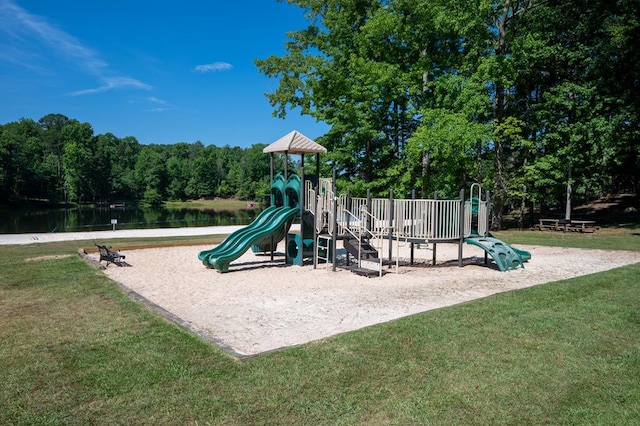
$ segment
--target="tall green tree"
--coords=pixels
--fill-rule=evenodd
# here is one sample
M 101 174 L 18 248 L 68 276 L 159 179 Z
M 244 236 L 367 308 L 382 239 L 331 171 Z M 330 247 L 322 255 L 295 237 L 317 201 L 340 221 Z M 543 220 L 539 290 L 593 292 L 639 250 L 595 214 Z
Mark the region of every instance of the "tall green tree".
M 256 62 L 262 72 L 271 77 L 280 78 L 280 84 L 275 92 L 267 95 L 278 116 L 284 116 L 288 107 L 297 108 L 331 125 L 331 130 L 322 140 L 329 150 L 327 159 L 337 167 L 342 177 L 363 190 L 367 187 L 379 192 L 388 186 L 389 179 L 379 170 L 386 170 L 401 158 L 404 145 L 414 126 L 415 105 L 412 101 L 411 69 L 407 67 L 412 64 L 411 56 L 416 57 L 419 53 L 404 44 L 402 33 L 407 32 L 410 24 L 377 0 L 361 1 L 289 1 L 303 8 L 312 24 L 306 29 L 289 33 L 291 40 L 287 45 L 287 54 L 281 58 L 273 56 Z
M 39 199 L 47 197 L 40 184 L 43 177 L 41 173 L 40 161 L 42 154 L 40 141 L 42 132 L 41 128 L 33 119 L 22 119 L 17 122 L 9 123 L 0 127 L 0 200 L 5 201 L 19 199 Z
M 98 195 L 98 189 L 94 184 L 97 180 L 95 173 L 96 169 L 94 166 L 94 145 L 93 130 L 90 124 L 86 123 L 81 123 L 76 120 L 69 120 L 62 128 L 63 141 L 62 155 L 61 159 L 64 182 L 64 186 L 65 200 L 75 201 L 77 202 L 90 200 L 95 201 Z
M 358 1 L 288 1 L 303 8 L 310 24 L 306 29 L 289 33 L 286 55 L 256 61 L 262 73 L 281 80 L 277 90 L 267 96 L 276 109 L 275 114 L 283 117 L 288 107 L 295 107 L 331 125 L 331 130 L 320 140 L 329 149 L 328 160 L 338 169 L 341 176 L 358 194 L 369 188 L 377 195 L 386 194 L 390 188 L 405 195 L 414 188 L 426 193 L 429 178 L 426 171 L 435 151 L 428 145 L 445 141 L 430 141 L 426 145 L 424 138 L 411 144 L 411 139 L 425 120 L 432 125 L 438 117 L 448 123 L 460 123 L 466 127 L 488 119 L 490 105 L 486 79 L 481 81 L 473 73 L 479 66 L 477 58 L 486 51 L 491 31 L 486 25 L 488 6 L 480 14 L 456 2 L 444 0 Z M 458 155 L 441 162 L 458 165 Z M 448 117 L 442 114 L 449 110 L 455 115 Z M 462 172 L 462 179 L 470 173 Z M 466 123 L 459 121 L 464 116 Z
M 303 9 L 310 26 L 290 33 L 286 54 L 255 61 L 263 74 L 280 80 L 277 90 L 267 95 L 278 116 L 284 116 L 291 107 L 331 124 L 331 130 L 320 140 L 330 151 L 328 157 L 345 181 L 359 193 L 372 188 L 377 195 L 390 189 L 406 193 L 416 188 L 422 195 L 439 187 L 447 193 L 476 181 L 493 190 L 493 227 L 500 228 L 505 209 L 525 200 L 561 203 L 568 187 L 581 196 L 591 196 L 624 180 L 634 186 L 638 176 L 638 48 L 630 42 L 638 33 L 638 0 L 605 1 L 601 0 L 511 0 L 468 2 L 448 0 L 324 0 L 288 0 Z M 632 165 L 631 174 L 622 173 L 622 164 Z
M 62 163 L 62 157 L 64 149 L 64 140 L 63 129 L 69 120 L 69 118 L 61 114 L 48 114 L 40 119 L 39 122 L 43 130 L 42 138 L 44 155 L 42 164 L 46 174 L 52 177 L 51 181 L 46 182 L 47 187 L 47 191 L 51 196 L 52 201 L 66 200 L 66 194 L 64 186 L 64 179 Z
M 638 141 L 638 112 L 628 94 L 637 90 L 631 80 L 638 81 L 638 65 L 630 66 L 629 61 L 638 57 L 638 49 L 628 46 L 629 36 L 638 33 L 638 14 L 639 1 L 616 2 L 590 1 L 550 2 L 531 12 L 525 22 L 531 34 L 536 34 L 537 44 L 533 48 L 523 43 L 518 49 L 526 52 L 527 70 L 518 87 L 517 98 L 528 107 L 521 115 L 534 150 L 526 166 L 526 184 L 530 189 L 530 198 L 543 204 L 567 204 L 570 209 L 571 197 L 590 198 L 606 192 L 620 190 L 618 183 L 622 180 L 628 183 L 627 188 L 633 188 L 639 168 L 637 163 Z
M 200 142 L 194 144 L 180 143 L 172 145 L 166 165 L 167 169 L 168 186 L 167 190 L 169 199 L 176 200 L 183 200 L 187 198 L 187 190 L 192 173 L 193 165 L 195 160 L 204 147 Z
M 185 190 L 186 195 L 191 198 L 208 198 L 215 197 L 217 189 L 225 175 L 222 165 L 223 161 L 220 157 L 221 153 L 221 149 L 212 144 L 203 148 L 193 162 L 192 171 Z
M 141 150 L 136 160 L 135 173 L 137 192 L 142 195 L 142 199 L 148 203 L 153 205 L 161 203 L 167 196 L 167 189 L 168 175 L 166 165 L 169 147 L 161 145 L 145 145 Z
M 137 190 L 135 171 L 136 163 L 142 147 L 134 136 L 115 139 L 116 144 L 111 164 L 110 176 L 112 192 L 109 196 L 118 199 L 137 199 L 141 198 L 141 194 Z

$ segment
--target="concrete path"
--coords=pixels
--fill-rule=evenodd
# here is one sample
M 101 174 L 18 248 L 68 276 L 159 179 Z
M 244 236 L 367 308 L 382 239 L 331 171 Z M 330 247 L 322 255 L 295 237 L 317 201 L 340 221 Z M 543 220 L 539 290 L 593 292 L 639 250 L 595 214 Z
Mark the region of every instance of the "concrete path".
M 85 240 L 91 240 L 102 241 L 110 239 L 123 238 L 138 238 L 157 237 L 180 236 L 217 235 L 227 235 L 244 226 L 211 226 L 209 227 L 160 228 L 152 229 L 122 230 L 108 231 L 72 232 L 41 233 L 19 234 L 0 234 L 0 245 L 17 245 L 32 244 L 62 241 Z

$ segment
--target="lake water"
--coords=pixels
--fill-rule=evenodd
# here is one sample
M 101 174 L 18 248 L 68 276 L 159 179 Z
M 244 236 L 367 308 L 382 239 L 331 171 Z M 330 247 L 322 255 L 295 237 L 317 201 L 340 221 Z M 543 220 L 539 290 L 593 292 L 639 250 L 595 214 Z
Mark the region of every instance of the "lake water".
M 50 208 L 44 209 L 0 207 L 0 234 L 62 232 L 74 232 L 112 230 L 115 222 L 115 229 L 139 229 L 185 227 L 244 225 L 251 223 L 260 212 L 260 208 L 229 210 L 173 209 L 132 207 L 127 206 L 111 208 L 106 206 L 98 208 Z

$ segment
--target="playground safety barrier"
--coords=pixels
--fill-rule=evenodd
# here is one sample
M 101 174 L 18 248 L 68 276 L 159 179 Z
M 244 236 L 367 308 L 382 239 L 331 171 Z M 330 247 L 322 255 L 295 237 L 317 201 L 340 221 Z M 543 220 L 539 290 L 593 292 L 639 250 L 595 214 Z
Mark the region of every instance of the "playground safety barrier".
M 350 199 L 351 205 L 350 211 L 369 211 L 366 226 L 374 235 L 388 234 L 389 230 L 395 236 L 405 239 L 417 239 L 440 241 L 448 241 L 457 239 L 461 236 L 460 219 L 461 204 L 459 200 L 392 200 L 376 198 L 370 200 L 370 207 L 367 206 L 368 199 L 355 197 Z M 344 211 L 346 203 L 343 196 L 340 196 L 338 211 Z M 393 202 L 393 210 L 389 207 Z
M 317 186 L 313 187 L 311 182 L 306 182 L 305 195 L 305 208 L 315 214 L 315 219 L 316 245 L 330 246 L 326 233 L 339 238 L 349 235 L 361 241 L 361 234 L 378 241 L 373 244 L 382 247 L 382 239 L 395 240 L 397 245 L 401 241 L 415 243 L 459 242 L 461 251 L 463 239 L 488 236 L 488 223 L 489 203 L 488 196 L 483 200 L 479 184 L 472 185 L 470 193 L 471 197 L 465 200 L 465 192 L 460 190 L 460 197 L 453 199 L 393 199 L 392 195 L 388 198 L 353 197 L 343 194 L 338 196 L 334 192 L 334 183 L 332 179 L 319 179 Z M 393 254 L 390 247 L 389 260 Z
M 442 241 L 449 241 L 459 239 L 461 235 L 467 237 L 474 235 L 488 235 L 488 199 L 482 200 L 479 185 L 472 185 L 471 193 L 472 197 L 461 203 L 460 199 L 395 199 L 348 197 L 343 194 L 335 197 L 330 179 L 320 179 L 318 186 L 318 192 L 307 182 L 306 210 L 317 212 L 315 220 L 317 233 L 323 230 L 333 233 L 333 224 L 337 222 L 339 226 L 338 232 L 343 233 L 347 220 L 366 220 L 366 227 L 372 234 L 379 235 L 391 231 L 392 235 L 404 239 Z M 337 217 L 333 220 L 333 202 L 337 203 Z M 356 212 L 367 211 L 367 217 L 363 218 Z M 460 219 L 461 213 L 464 217 L 462 229 Z M 350 218 L 346 212 L 355 212 Z

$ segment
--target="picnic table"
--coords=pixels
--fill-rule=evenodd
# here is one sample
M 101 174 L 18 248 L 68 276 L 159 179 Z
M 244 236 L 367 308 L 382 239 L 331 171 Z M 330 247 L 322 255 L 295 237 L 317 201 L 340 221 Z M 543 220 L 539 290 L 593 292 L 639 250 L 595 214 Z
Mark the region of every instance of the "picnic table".
M 564 224 L 565 230 L 563 231 L 587 232 L 593 232 L 596 230 L 595 221 L 591 220 L 571 220 Z
M 533 228 L 542 231 L 546 230 L 568 232 L 566 231 L 583 232 L 593 232 L 599 227 L 595 226 L 596 222 L 592 220 L 570 220 L 551 218 L 540 218 L 539 223 Z
M 542 231 L 547 230 L 551 230 L 555 231 L 559 230 L 559 227 L 560 219 L 553 219 L 545 218 L 543 219 L 539 219 L 539 224 L 535 228 Z

